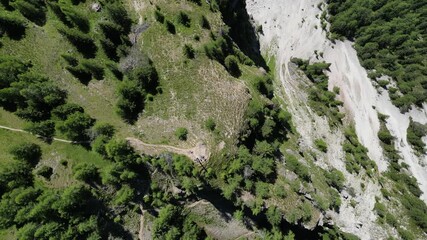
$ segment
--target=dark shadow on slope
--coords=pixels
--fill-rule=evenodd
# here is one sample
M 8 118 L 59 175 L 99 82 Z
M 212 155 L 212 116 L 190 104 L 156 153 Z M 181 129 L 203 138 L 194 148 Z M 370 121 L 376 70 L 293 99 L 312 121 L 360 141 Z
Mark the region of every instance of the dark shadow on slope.
M 220 1 L 220 10 L 223 16 L 223 20 L 230 28 L 229 34 L 234 41 L 239 47 L 241 51 L 254 61 L 256 65 L 262 67 L 268 71 L 268 67 L 260 52 L 260 45 L 257 36 L 256 31 L 252 25 L 248 14 L 246 10 L 246 2 L 243 0 L 230 0 L 226 1 Z

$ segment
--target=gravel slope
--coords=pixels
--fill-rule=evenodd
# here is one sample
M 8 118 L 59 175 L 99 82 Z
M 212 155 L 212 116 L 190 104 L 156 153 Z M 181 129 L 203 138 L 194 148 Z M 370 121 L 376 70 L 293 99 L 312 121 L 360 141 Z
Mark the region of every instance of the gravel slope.
M 413 110 L 406 114 L 402 114 L 391 102 L 386 91 L 379 93 L 367 76 L 367 72 L 361 65 L 351 42 L 347 41 L 338 41 L 334 44 L 326 38 L 326 33 L 321 29 L 320 16 L 322 12 L 318 7 L 322 0 L 246 0 L 247 10 L 256 26 L 262 25 L 263 33 L 260 38 L 263 53 L 276 56 L 278 75 L 284 87 L 285 99 L 289 105 L 289 109 L 298 123 L 296 128 L 302 137 L 303 145 L 313 146 L 313 140 L 319 137 L 324 137 L 328 142 L 328 155 L 322 164 L 336 167 L 345 173 L 341 146 L 342 133 L 331 131 L 325 124 L 324 119 L 314 116 L 311 111 L 306 105 L 297 81 L 289 68 L 289 61 L 293 56 L 314 61 L 324 61 L 332 63 L 329 74 L 329 88 L 336 86 L 340 88 L 339 99 L 344 102 L 344 109 L 348 117 L 355 125 L 360 142 L 368 148 L 368 156 L 377 163 L 380 173 L 387 169 L 388 164 L 383 154 L 377 134 L 380 127 L 377 111 L 390 116 L 387 121 L 387 127 L 397 140 L 396 148 L 400 151 L 404 161 L 410 166 L 410 170 L 417 179 L 423 192 L 427 192 L 427 156 L 417 157 L 406 140 L 406 130 L 409 124 L 410 115 L 416 122 L 427 123 L 427 105 L 422 109 Z M 354 187 L 359 196 L 354 199 L 360 203 L 356 208 L 351 208 L 345 199 L 339 214 L 335 214 L 334 219 L 343 230 L 353 233 L 364 239 L 379 239 L 387 234 L 375 223 L 376 217 L 372 210 L 375 203 L 375 195 L 380 195 L 378 184 L 364 181 L 367 186 L 365 192 L 359 188 L 362 180 L 345 172 L 347 181 L 348 186 Z M 316 59 L 315 51 L 323 53 L 323 58 Z M 427 202 L 427 195 L 423 194 L 422 199 Z

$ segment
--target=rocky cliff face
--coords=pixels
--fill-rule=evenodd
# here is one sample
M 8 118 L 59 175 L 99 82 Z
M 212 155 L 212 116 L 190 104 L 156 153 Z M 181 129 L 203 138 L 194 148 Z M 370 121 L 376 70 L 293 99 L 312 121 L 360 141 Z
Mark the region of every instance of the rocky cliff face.
M 409 165 L 410 174 L 416 178 L 422 192 L 427 193 L 427 157 L 423 155 L 417 155 L 406 140 L 407 130 L 411 117 L 416 121 L 423 124 L 427 123 L 427 104 L 421 109 L 414 109 L 403 115 L 391 102 L 387 92 L 376 89 L 367 75 L 366 71 L 361 65 L 351 42 L 347 41 L 340 41 L 332 42 L 327 37 L 327 32 L 321 27 L 322 23 L 321 17 L 324 4 L 319 0 L 303 0 L 299 1 L 289 0 L 246 0 L 247 10 L 257 28 L 262 30 L 260 37 L 261 47 L 264 54 L 276 57 L 277 75 L 280 79 L 281 85 L 279 91 L 287 104 L 288 110 L 292 113 L 296 127 L 301 136 L 300 143 L 301 150 L 313 148 L 315 139 L 322 138 L 328 142 L 328 153 L 316 163 L 320 166 L 325 167 L 332 166 L 340 170 L 345 174 L 347 181 L 347 189 L 354 189 L 354 193 L 349 195 L 346 191 L 342 192 L 343 203 L 339 213 L 330 213 L 333 220 L 342 230 L 353 233 L 364 239 L 381 239 L 387 237 L 387 230 L 378 224 L 376 215 L 373 210 L 376 196 L 380 196 L 381 185 L 374 179 L 366 179 L 347 172 L 344 163 L 345 159 L 342 147 L 344 137 L 341 129 L 332 129 L 328 127 L 327 119 L 320 117 L 314 113 L 307 104 L 307 96 L 304 92 L 304 85 L 309 83 L 295 73 L 295 67 L 289 60 L 294 57 L 308 59 L 313 62 L 322 61 L 331 63 L 329 74 L 329 90 L 339 86 L 340 91 L 338 97 L 343 103 L 342 111 L 346 113 L 346 124 L 354 124 L 359 140 L 368 150 L 368 156 L 376 162 L 380 176 L 388 169 L 388 162 L 382 149 L 378 134 L 380 127 L 378 113 L 388 115 L 386 126 L 395 139 L 395 147 L 400 153 L 403 162 Z M 427 194 L 420 196 L 426 203 Z M 356 207 L 350 205 L 352 201 L 358 202 Z

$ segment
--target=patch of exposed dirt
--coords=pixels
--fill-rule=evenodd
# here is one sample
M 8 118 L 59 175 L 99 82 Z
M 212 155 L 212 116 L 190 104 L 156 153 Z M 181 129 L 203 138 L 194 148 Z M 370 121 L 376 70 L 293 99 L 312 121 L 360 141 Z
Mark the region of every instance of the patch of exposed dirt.
M 208 160 L 210 155 L 207 146 L 202 142 L 197 143 L 195 147 L 186 149 L 167 145 L 157 144 L 151 144 L 145 143 L 139 139 L 128 137 L 127 140 L 135 149 L 140 151 L 146 154 L 155 155 L 159 154 L 163 152 L 170 152 L 187 156 L 187 157 L 197 163 L 203 163 Z

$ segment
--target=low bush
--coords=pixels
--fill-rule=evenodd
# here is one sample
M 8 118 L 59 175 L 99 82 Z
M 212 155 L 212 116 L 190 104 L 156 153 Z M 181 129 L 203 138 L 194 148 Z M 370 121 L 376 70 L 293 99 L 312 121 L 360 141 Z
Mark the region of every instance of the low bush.
M 94 58 L 97 50 L 97 48 L 92 38 L 86 34 L 83 33 L 75 29 L 71 29 L 63 27 L 60 27 L 58 30 L 60 34 L 64 36 L 84 57 L 89 58 Z
M 188 58 L 190 59 L 194 59 L 195 57 L 195 51 L 193 47 L 191 46 L 193 45 L 185 44 L 183 48 L 184 55 Z
M 145 93 L 141 91 L 139 85 L 135 81 L 125 80 L 118 85 L 117 92 L 119 98 L 116 104 L 117 108 L 117 112 L 120 117 L 127 121 L 131 123 L 137 120 L 139 113 L 144 109 L 144 105 Z
M 175 25 L 169 20 L 166 20 L 165 23 L 166 28 L 168 32 L 172 34 L 176 34 L 176 29 Z
M 53 173 L 53 171 L 52 167 L 51 167 L 44 165 L 40 167 L 36 172 L 36 174 L 43 177 L 48 180 L 50 179 Z
M 94 165 L 89 163 L 80 163 L 73 168 L 73 173 L 75 178 L 78 180 L 86 182 L 89 182 L 97 180 L 99 176 L 99 172 L 98 168 Z
M 216 127 L 216 124 L 213 118 L 208 118 L 205 122 L 205 128 L 209 130 L 210 131 L 214 131 Z
M 24 129 L 31 133 L 35 135 L 39 136 L 44 140 L 50 142 L 52 139 L 55 133 L 55 122 L 50 120 L 46 120 L 48 121 L 37 122 L 33 122 L 27 127 Z
M 182 11 L 180 11 L 177 17 L 177 19 L 178 23 L 179 23 L 186 27 L 190 27 L 191 21 L 190 17 L 189 16 L 189 15 Z
M 238 60 L 234 55 L 229 55 L 225 58 L 224 63 L 226 68 L 231 75 L 235 77 L 239 77 L 241 75 L 241 71 L 239 67 Z
M 409 126 L 407 130 L 407 141 L 413 146 L 416 151 L 422 154 L 423 154 L 427 153 L 425 147 L 426 149 L 426 145 L 423 141 L 422 138 L 427 135 L 427 125 L 424 125 L 420 123 L 416 122 L 411 119 L 410 122 Z
M 317 148 L 321 151 L 326 153 L 328 149 L 327 143 L 322 139 L 316 139 L 314 142 Z
M 299 161 L 295 156 L 291 155 L 287 155 L 285 159 L 286 159 L 286 168 L 289 170 L 294 172 L 305 181 L 310 181 L 311 179 L 309 172 L 309 170 L 306 166 L 299 162 Z
M 178 139 L 183 141 L 187 140 L 188 132 L 188 130 L 186 128 L 180 127 L 181 128 L 177 128 L 175 132 L 175 135 Z
M 18 10 L 24 17 L 40 26 L 44 25 L 46 21 L 46 8 L 43 1 L 31 1 L 21 0 L 18 0 L 11 2 L 11 6 Z
M 90 28 L 90 23 L 88 18 L 84 13 L 80 12 L 77 8 L 73 7 L 69 7 L 65 5 L 61 7 L 62 12 L 65 16 L 69 23 L 81 30 L 82 32 L 87 33 L 89 32 Z
M 86 59 L 81 62 L 81 66 L 88 72 L 90 72 L 93 77 L 94 78 L 98 80 L 102 80 L 104 76 L 104 67 L 97 62 L 92 60 L 86 60 Z
M 16 159 L 30 164 L 33 166 L 37 165 L 42 155 L 42 151 L 40 146 L 36 144 L 32 143 L 22 143 L 11 148 L 10 152 L 14 157 Z
M 159 22 L 163 24 L 165 20 L 165 16 L 158 10 L 156 9 L 154 13 L 155 19 Z
M 0 14 L 0 30 L 6 33 L 10 38 L 15 39 L 20 39 L 25 35 L 25 31 L 27 27 L 27 25 L 24 19 L 16 14 L 7 12 L 8 11 L 1 11 Z
M 203 15 L 202 15 L 200 23 L 202 27 L 203 28 L 208 30 L 212 29 L 211 28 L 210 24 L 207 18 Z
M 344 184 L 345 178 L 342 172 L 336 169 L 332 169 L 331 171 L 326 172 L 325 177 L 326 177 L 326 181 L 328 185 L 335 188 L 339 191 L 340 191 L 344 188 Z

